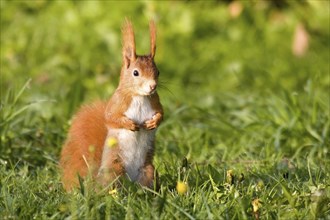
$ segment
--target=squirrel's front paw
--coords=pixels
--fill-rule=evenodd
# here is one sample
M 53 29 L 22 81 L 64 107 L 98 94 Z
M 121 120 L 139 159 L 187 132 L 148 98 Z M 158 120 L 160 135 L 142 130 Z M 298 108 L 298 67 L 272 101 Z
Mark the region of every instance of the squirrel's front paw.
M 135 123 L 131 120 L 127 118 L 124 119 L 125 128 L 132 131 L 138 131 L 139 129 L 139 125 Z
M 156 113 L 152 118 L 152 119 L 145 121 L 144 125 L 142 126 L 145 128 L 149 130 L 151 130 L 157 128 L 162 120 L 162 115 L 160 113 Z

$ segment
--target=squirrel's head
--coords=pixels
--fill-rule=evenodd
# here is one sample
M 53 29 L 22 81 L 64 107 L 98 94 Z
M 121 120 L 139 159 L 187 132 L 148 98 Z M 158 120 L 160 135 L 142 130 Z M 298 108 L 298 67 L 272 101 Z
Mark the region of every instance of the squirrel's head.
M 123 41 L 123 47 L 122 51 L 123 59 L 123 64 L 121 72 L 120 83 L 121 88 L 134 94 L 135 95 L 152 95 L 156 90 L 158 84 L 158 80 L 159 72 L 154 61 L 154 58 L 156 50 L 156 29 L 155 24 L 152 20 L 150 23 L 150 36 L 151 40 L 150 53 L 149 55 L 140 56 L 136 54 L 135 40 L 134 33 L 132 25 L 130 21 L 126 19 L 126 21 L 122 29 Z

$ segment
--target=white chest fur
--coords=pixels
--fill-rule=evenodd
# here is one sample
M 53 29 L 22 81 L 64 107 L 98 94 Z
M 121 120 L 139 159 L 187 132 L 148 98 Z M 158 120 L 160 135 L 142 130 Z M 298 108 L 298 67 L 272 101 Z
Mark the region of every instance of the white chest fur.
M 135 96 L 134 98 L 133 96 L 131 103 L 129 107 L 125 113 L 125 115 L 136 123 L 138 124 L 142 124 L 147 120 L 151 119 L 154 113 L 154 110 L 152 109 L 150 101 L 148 97 L 146 96 Z
M 135 132 L 125 129 L 119 129 L 117 136 L 118 141 L 121 152 L 122 161 L 123 161 L 126 173 L 132 181 L 137 181 L 140 176 L 142 166 L 144 165 L 147 153 L 153 146 L 155 135 L 155 130 L 146 130 L 140 127 L 140 130 Z M 146 120 L 150 120 L 153 116 L 155 112 L 152 108 L 149 98 L 144 96 L 135 96 L 132 100 L 130 105 L 125 114 L 128 118 L 132 120 L 136 123 L 142 125 Z

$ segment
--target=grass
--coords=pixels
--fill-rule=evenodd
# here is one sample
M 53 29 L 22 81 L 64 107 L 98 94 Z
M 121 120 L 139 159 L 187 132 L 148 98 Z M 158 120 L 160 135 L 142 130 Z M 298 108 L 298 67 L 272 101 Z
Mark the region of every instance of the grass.
M 243 11 L 237 18 L 231 17 L 228 11 L 228 2 L 154 2 L 38 1 L 5 1 L 1 0 L 1 76 L 0 219 L 186 219 L 330 219 L 330 139 L 329 15 L 329 3 L 325 1 L 311 1 L 304 3 L 292 1 L 285 1 L 277 6 L 269 2 L 250 3 L 242 1 Z M 156 192 L 126 181 L 118 191 L 95 193 L 89 189 L 89 181 L 85 181 L 80 189 L 68 194 L 64 192 L 60 180 L 58 166 L 59 153 L 69 127 L 71 117 L 81 104 L 110 97 L 117 85 L 121 62 L 120 27 L 126 15 L 132 19 L 135 27 L 138 54 L 147 53 L 149 44 L 147 24 L 150 17 L 157 17 L 158 35 L 156 61 L 161 73 L 162 86 L 159 91 L 165 110 L 165 120 L 158 130 L 155 164 L 160 175 L 161 189 Z M 295 28 L 301 22 L 309 32 L 309 49 L 303 57 L 297 57 L 292 54 L 291 47 Z M 181 181 L 188 183 L 187 193 L 177 193 L 176 184 Z

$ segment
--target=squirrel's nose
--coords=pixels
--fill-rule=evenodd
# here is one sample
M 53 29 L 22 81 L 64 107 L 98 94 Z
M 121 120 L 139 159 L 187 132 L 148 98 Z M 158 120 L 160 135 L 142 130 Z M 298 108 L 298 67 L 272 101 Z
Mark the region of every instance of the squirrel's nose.
M 158 84 L 154 83 L 149 85 L 151 91 L 154 91 L 156 89 L 157 85 Z

